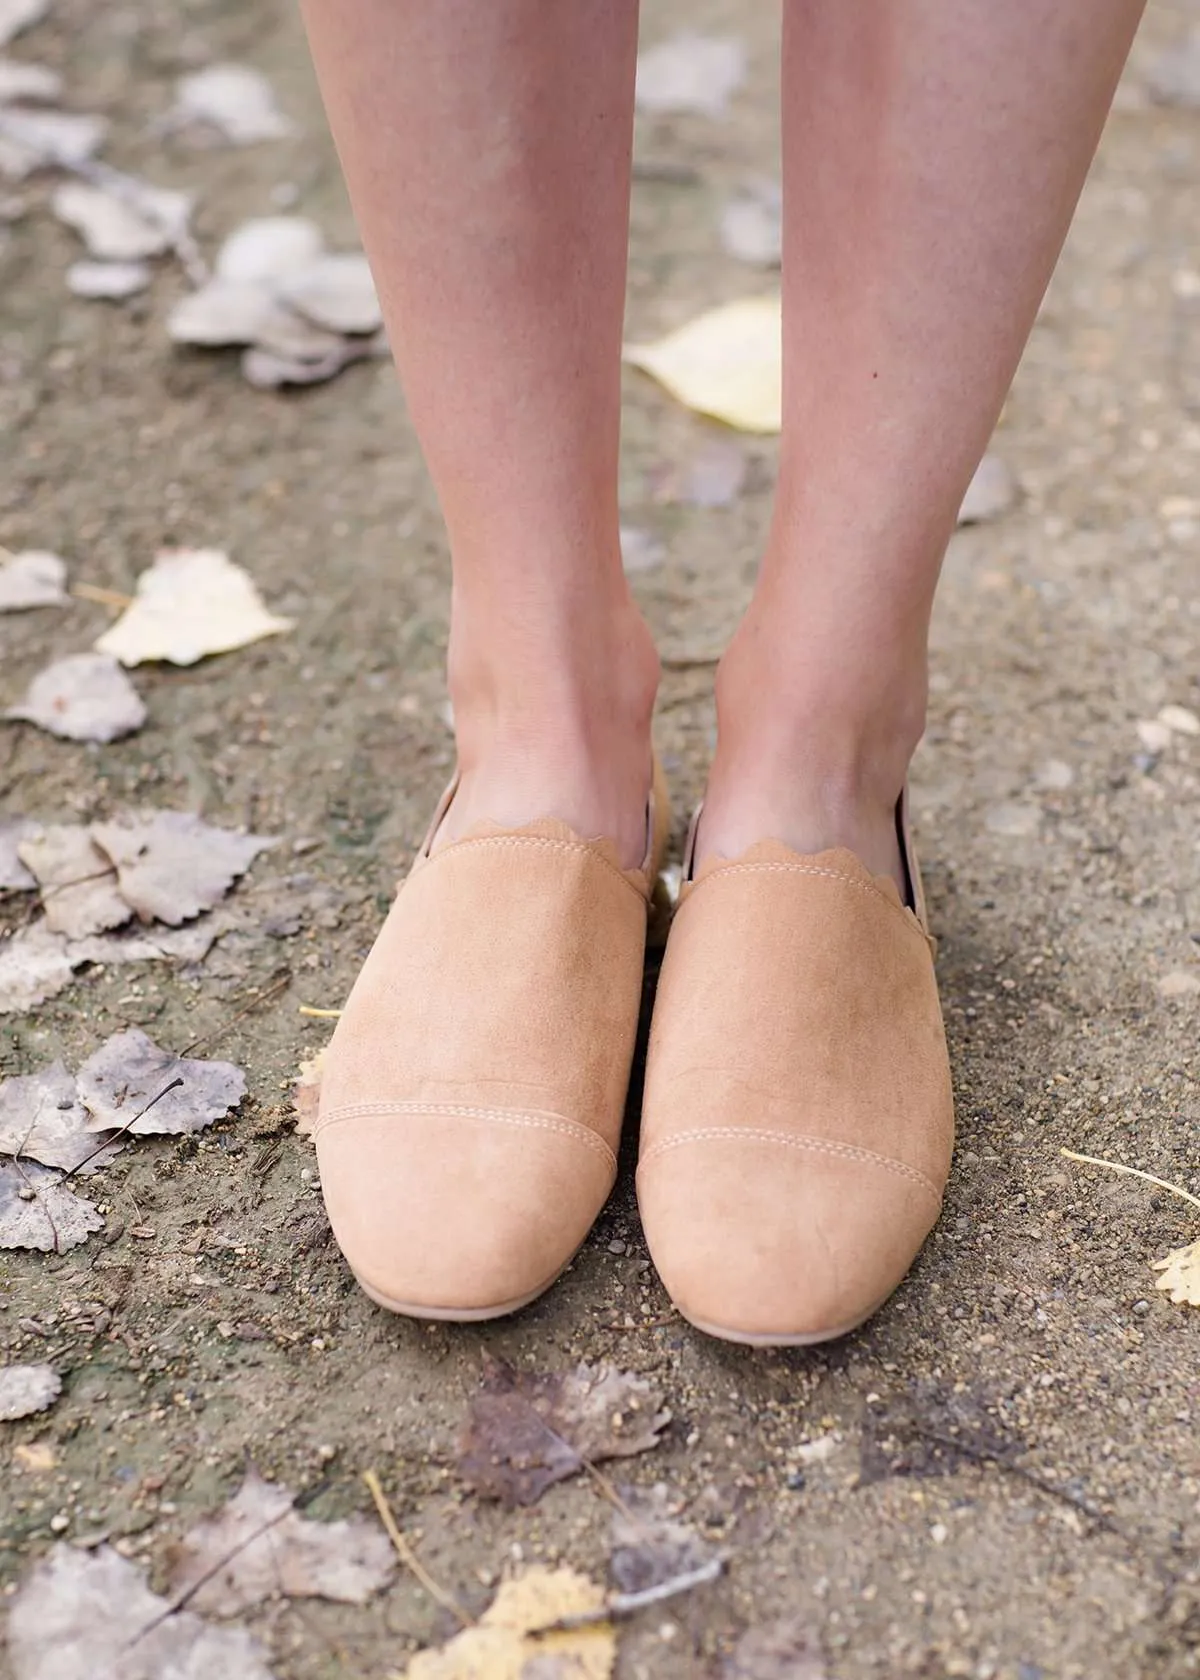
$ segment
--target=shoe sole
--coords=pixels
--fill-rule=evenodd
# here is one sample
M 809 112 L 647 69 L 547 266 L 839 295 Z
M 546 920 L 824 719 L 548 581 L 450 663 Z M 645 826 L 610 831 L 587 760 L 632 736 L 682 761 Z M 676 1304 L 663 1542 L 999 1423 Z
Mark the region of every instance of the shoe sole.
M 890 1292 L 875 1305 L 853 1321 L 833 1329 L 814 1332 L 787 1334 L 745 1332 L 714 1324 L 691 1316 L 677 1307 L 681 1317 L 704 1334 L 728 1343 L 764 1349 L 813 1346 L 841 1339 L 857 1330 L 879 1311 L 890 1297 Z
M 567 1268 L 564 1267 L 549 1280 L 532 1291 L 511 1301 L 479 1308 L 440 1307 L 399 1301 L 381 1293 L 355 1272 L 354 1276 L 363 1292 L 377 1305 L 393 1314 L 419 1320 L 439 1322 L 476 1323 L 506 1317 L 521 1311 L 549 1290 Z

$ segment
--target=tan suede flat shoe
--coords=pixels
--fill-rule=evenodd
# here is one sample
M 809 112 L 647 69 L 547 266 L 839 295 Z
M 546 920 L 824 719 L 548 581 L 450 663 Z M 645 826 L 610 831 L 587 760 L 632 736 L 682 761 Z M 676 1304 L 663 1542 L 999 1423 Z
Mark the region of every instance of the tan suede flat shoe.
M 594 1222 L 612 1186 L 640 1005 L 648 909 L 670 823 L 665 788 L 656 766 L 643 867 L 623 870 L 611 841 L 582 839 L 563 823 L 544 819 L 509 832 L 484 824 L 431 854 L 432 840 L 454 794 L 451 787 L 349 997 L 326 1056 L 315 1136 L 322 1186 L 335 1237 L 362 1287 L 380 1306 L 420 1318 L 476 1320 L 512 1313 L 542 1293 L 566 1266 Z
M 652 1020 L 643 1108 L 638 1194 L 649 1251 L 676 1306 L 697 1328 L 727 1340 L 760 1345 L 799 1345 L 833 1339 L 862 1324 L 899 1285 L 938 1216 L 952 1152 L 954 1123 L 949 1066 L 920 880 L 901 804 L 899 822 L 911 888 L 907 907 L 890 879 L 874 877 L 852 852 L 840 848 L 805 857 L 776 841 L 760 842 L 736 860 L 709 859 L 684 886 L 669 938 Z

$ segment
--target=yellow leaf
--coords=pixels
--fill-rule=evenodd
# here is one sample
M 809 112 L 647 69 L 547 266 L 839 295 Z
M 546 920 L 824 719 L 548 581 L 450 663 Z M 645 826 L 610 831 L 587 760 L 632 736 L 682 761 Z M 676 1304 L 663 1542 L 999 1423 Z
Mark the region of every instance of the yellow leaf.
M 1164 1274 L 1157 1280 L 1156 1287 L 1169 1293 L 1173 1303 L 1200 1306 L 1200 1239 L 1187 1246 L 1173 1251 L 1164 1258 L 1153 1263 L 1154 1269 Z
M 781 430 L 782 349 L 782 314 L 779 296 L 744 299 L 712 309 L 655 343 L 626 346 L 623 359 L 653 376 L 687 407 L 750 433 L 775 433 Z
M 293 621 L 268 613 L 249 575 L 219 550 L 182 550 L 162 553 L 138 578 L 136 596 L 124 615 L 97 640 L 95 647 L 130 667 L 154 659 L 187 666 L 211 654 L 232 650 L 293 629 Z
M 297 1119 L 296 1135 L 312 1135 L 318 1111 L 321 1082 L 323 1074 L 327 1045 L 318 1050 L 312 1058 L 301 1061 L 299 1073 L 292 1086 L 292 1107 Z
M 464 1630 L 439 1649 L 417 1654 L 405 1672 L 404 1680 L 521 1680 L 528 1664 L 537 1657 L 560 1657 L 562 1671 L 576 1680 L 610 1680 L 615 1659 L 616 1639 L 609 1623 L 544 1635 L 535 1632 L 563 1619 L 601 1609 L 604 1603 L 603 1589 L 571 1569 L 549 1570 L 538 1566 L 503 1584 L 478 1625 Z

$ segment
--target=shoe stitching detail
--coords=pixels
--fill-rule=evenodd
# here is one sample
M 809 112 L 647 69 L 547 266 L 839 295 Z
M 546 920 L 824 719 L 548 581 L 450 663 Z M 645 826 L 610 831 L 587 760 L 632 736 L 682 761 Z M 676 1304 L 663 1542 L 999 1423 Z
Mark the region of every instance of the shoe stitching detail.
M 448 844 L 424 858 L 422 867 L 427 868 L 461 849 L 487 846 L 538 847 L 583 854 L 589 859 L 599 864 L 638 896 L 643 902 L 647 902 L 647 892 L 630 880 L 627 874 L 587 841 L 571 841 L 556 839 L 549 836 L 504 834 L 492 836 L 468 836 Z M 639 869 L 632 872 L 645 876 L 645 870 Z
M 714 1127 L 689 1130 L 655 1144 L 643 1155 L 639 1165 L 643 1166 L 682 1144 L 700 1141 L 719 1140 L 770 1142 L 801 1150 L 874 1165 L 904 1178 L 931 1192 L 940 1204 L 944 1194 L 927 1175 L 903 1162 L 861 1146 L 804 1135 L 798 1135 L 753 1128 Z
M 734 861 L 720 866 L 691 884 L 685 903 L 690 902 L 706 884 L 720 878 L 742 873 L 786 873 L 825 878 L 843 883 L 869 895 L 890 911 L 899 915 L 906 926 L 929 944 L 931 938 L 912 909 L 895 903 L 872 884 L 840 871 L 803 864 L 777 863 L 741 863 Z
M 587 1127 L 562 1116 L 536 1111 L 512 1110 L 472 1105 L 426 1102 L 367 1101 L 339 1106 L 319 1118 L 313 1136 L 343 1121 L 383 1114 L 402 1115 L 424 1115 L 475 1119 L 495 1123 L 554 1132 L 584 1144 L 600 1155 L 612 1168 L 616 1168 L 616 1157 L 605 1141 Z

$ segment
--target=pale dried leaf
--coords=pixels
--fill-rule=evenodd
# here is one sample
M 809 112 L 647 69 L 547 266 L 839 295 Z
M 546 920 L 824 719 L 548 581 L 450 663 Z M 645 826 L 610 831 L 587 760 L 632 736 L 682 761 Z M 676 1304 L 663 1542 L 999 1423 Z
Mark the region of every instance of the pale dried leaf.
M 0 58 L 0 105 L 16 101 L 53 101 L 59 98 L 62 90 L 62 77 L 47 67 Z
M 1194 710 L 1177 704 L 1170 704 L 1163 707 L 1158 714 L 1158 720 L 1174 733 L 1179 733 L 1194 737 L 1200 735 L 1200 718 Z
M 616 1643 L 612 1626 L 603 1622 L 580 1629 L 541 1635 L 536 1631 L 568 1618 L 600 1611 L 605 1601 L 602 1588 L 568 1567 L 552 1570 L 538 1565 L 503 1583 L 478 1625 L 463 1630 L 440 1649 L 419 1653 L 404 1670 L 404 1680 L 609 1680 L 615 1663 Z
M 1015 503 L 1017 491 L 1016 482 L 1010 469 L 1000 457 L 985 453 L 972 478 L 958 513 L 958 525 L 987 522 L 1010 510 Z
M 75 970 L 86 964 L 104 965 L 137 961 L 166 960 L 199 961 L 224 929 L 218 918 L 211 915 L 181 929 L 156 929 L 153 933 L 127 932 L 100 934 L 73 941 L 50 930 L 44 917 L 21 929 L 0 947 L 0 1014 L 26 1012 L 61 991 L 71 982 Z
M 772 433 L 781 430 L 782 376 L 781 305 L 779 297 L 745 299 L 710 310 L 656 342 L 625 347 L 624 360 L 655 377 L 673 396 L 693 410 L 749 432 Z
M 457 1467 L 466 1483 L 482 1496 L 497 1499 L 509 1507 L 534 1503 L 551 1484 L 579 1473 L 589 1463 L 644 1453 L 654 1448 L 671 1414 L 660 1409 L 660 1396 L 647 1380 L 606 1365 L 594 1367 L 584 1363 L 566 1373 L 522 1373 L 502 1362 L 489 1361 L 481 1387 L 472 1400 L 458 1445 Z
M 1178 999 L 1200 995 L 1200 973 L 1184 970 L 1175 970 L 1161 977 L 1157 983 L 1158 992 L 1163 997 L 1169 999 Z
M 34 1567 L 11 1602 L 8 1635 L 15 1680 L 219 1680 L 273 1680 L 256 1642 L 244 1628 L 215 1628 L 187 1610 L 172 1611 L 170 1602 L 149 1590 L 142 1570 L 105 1545 L 88 1552 L 59 1542 Z
M 6 45 L 20 33 L 41 21 L 48 15 L 51 0 L 0 0 L 0 46 Z
M 144 923 L 156 920 L 174 927 L 213 907 L 260 854 L 277 843 L 273 837 L 247 835 L 211 826 L 190 812 L 156 811 L 91 825 L 90 836 L 116 870 L 119 894 Z
M 66 602 L 65 584 L 67 573 L 66 563 L 55 554 L 42 551 L 23 551 L 7 557 L 0 553 L 0 612 L 23 610 Z
M 97 640 L 97 650 L 112 654 L 128 667 L 150 660 L 164 660 L 187 666 L 211 654 L 232 650 L 292 629 L 294 622 L 268 613 L 250 576 L 219 550 L 185 550 L 160 554 L 152 566 L 138 578 L 136 599 L 120 620 Z
M 362 1605 L 386 1584 L 394 1572 L 395 1556 L 389 1541 L 378 1525 L 358 1518 L 331 1522 L 309 1521 L 293 1510 L 293 1496 L 285 1487 L 266 1481 L 250 1466 L 236 1496 L 215 1517 L 197 1524 L 173 1549 L 168 1573 L 171 1597 L 188 1593 L 191 1606 L 202 1613 L 224 1617 L 240 1614 L 271 1596 L 316 1597 Z
M 241 225 L 225 240 L 216 257 L 214 271 L 217 279 L 233 283 L 259 285 L 277 283 L 313 261 L 323 251 L 324 237 L 317 224 L 306 218 L 294 216 L 252 218 Z
M 0 1249 L 31 1249 L 43 1252 L 63 1253 L 85 1241 L 89 1234 L 103 1228 L 104 1220 L 92 1203 L 75 1195 L 62 1184 L 58 1173 L 33 1163 L 20 1162 L 0 1165 Z
M 699 114 L 717 118 L 725 114 L 730 97 L 746 77 L 746 53 L 741 41 L 733 37 L 711 37 L 685 31 L 638 54 L 636 77 L 636 103 L 639 109 L 656 114 Z
M 302 386 L 326 382 L 351 364 L 389 353 L 385 336 L 381 332 L 373 337 L 337 339 L 333 348 L 316 358 L 305 358 L 280 354 L 260 347 L 252 347 L 243 352 L 240 370 L 248 383 L 258 389 L 276 389 L 286 386 Z
M 764 178 L 758 178 L 746 184 L 725 206 L 720 221 L 720 240 L 726 252 L 749 265 L 762 268 L 774 268 L 780 265 L 782 254 L 782 195 L 778 182 Z
M 76 1077 L 78 1096 L 93 1117 L 90 1128 L 95 1132 L 128 1127 L 132 1135 L 180 1134 L 197 1132 L 237 1107 L 246 1093 L 246 1079 L 242 1070 L 227 1062 L 176 1056 L 157 1047 L 141 1029 L 133 1028 L 112 1035 L 80 1068 Z M 170 1092 L 131 1125 L 133 1118 L 177 1078 L 183 1085 Z
M 144 185 L 136 205 L 101 188 L 79 181 L 66 181 L 56 189 L 51 202 L 56 217 L 79 233 L 92 257 L 113 261 L 134 261 L 162 254 L 186 229 L 193 202 L 189 194 Z
M 149 286 L 152 277 L 150 268 L 144 262 L 103 262 L 82 260 L 68 267 L 66 278 L 68 288 L 73 295 L 88 300 L 120 301 L 143 291 Z
M 168 118 L 170 125 L 177 126 L 200 122 L 216 130 L 232 144 L 241 145 L 288 137 L 296 132 L 294 124 L 279 111 L 271 85 L 262 74 L 248 66 L 223 62 L 182 78 L 176 86 L 176 103 Z
M 1147 752 L 1158 754 L 1164 752 L 1170 745 L 1173 733 L 1169 725 L 1158 719 L 1139 720 L 1136 725 L 1136 733 L 1141 744 Z
M 146 720 L 146 707 L 117 661 L 106 654 L 86 653 L 65 657 L 35 676 L 22 701 L 4 714 L 10 719 L 30 722 L 62 739 L 108 743 L 138 730 Z
M 18 857 L 35 876 L 40 890 L 48 929 L 76 940 L 120 926 L 130 918 L 133 910 L 117 891 L 117 877 L 107 857 L 95 846 L 86 828 L 80 825 L 50 825 L 38 829 L 18 844 Z
M 46 1410 L 60 1394 L 62 1385 L 61 1378 L 55 1369 L 47 1363 L 0 1367 L 0 1421 L 14 1421 Z
M 1172 1251 L 1162 1259 L 1153 1263 L 1153 1269 L 1162 1273 L 1156 1282 L 1156 1287 L 1168 1293 L 1173 1303 L 1200 1306 L 1200 1238 L 1191 1244 Z
M 292 1094 L 292 1105 L 297 1121 L 296 1129 L 297 1135 L 306 1136 L 313 1132 L 319 1108 L 320 1090 L 327 1047 L 321 1047 L 312 1058 L 301 1061 L 299 1073 L 293 1085 Z
M 39 825 L 25 817 L 0 817 L 0 891 L 9 890 L 26 891 L 36 886 L 36 879 L 20 860 L 18 848 L 22 841 L 36 832 Z
M 317 362 L 338 354 L 344 345 L 341 336 L 317 326 L 276 299 L 260 321 L 254 337 L 254 346 L 281 358 Z
M 315 259 L 283 280 L 277 292 L 284 302 L 317 325 L 336 332 L 356 335 L 374 333 L 382 324 L 382 312 L 367 257 L 360 252 L 326 254 Z
M 259 282 L 237 281 L 217 278 L 183 297 L 172 309 L 167 319 L 167 333 L 173 343 L 211 348 L 250 344 L 277 308 L 269 290 Z
M 722 1671 L 724 1680 L 827 1680 L 827 1671 L 817 1638 L 811 1626 L 800 1616 L 793 1616 L 748 1629 L 741 1637 Z
M 706 1565 L 714 1555 L 712 1547 L 690 1526 L 679 1521 L 679 1501 L 663 1483 L 648 1489 L 621 1488 L 622 1505 L 613 1512 L 610 1572 L 613 1582 L 622 1593 L 636 1593 L 682 1577 Z
M 103 118 L 57 111 L 29 111 L 7 106 L 0 113 L 0 173 L 12 180 L 21 180 L 37 169 L 53 165 L 80 166 L 91 158 L 107 132 L 107 125 Z
M 1195 27 L 1177 44 L 1164 51 L 1151 69 L 1147 79 L 1147 85 L 1152 96 L 1157 102 L 1200 111 L 1200 27 Z
M 0 1081 L 0 1153 L 37 1161 L 47 1166 L 72 1171 L 88 1160 L 87 1174 L 108 1165 L 124 1145 L 120 1140 L 102 1149 L 103 1138 L 88 1128 L 93 1118 L 77 1097 L 76 1081 L 59 1059 L 39 1073 Z

